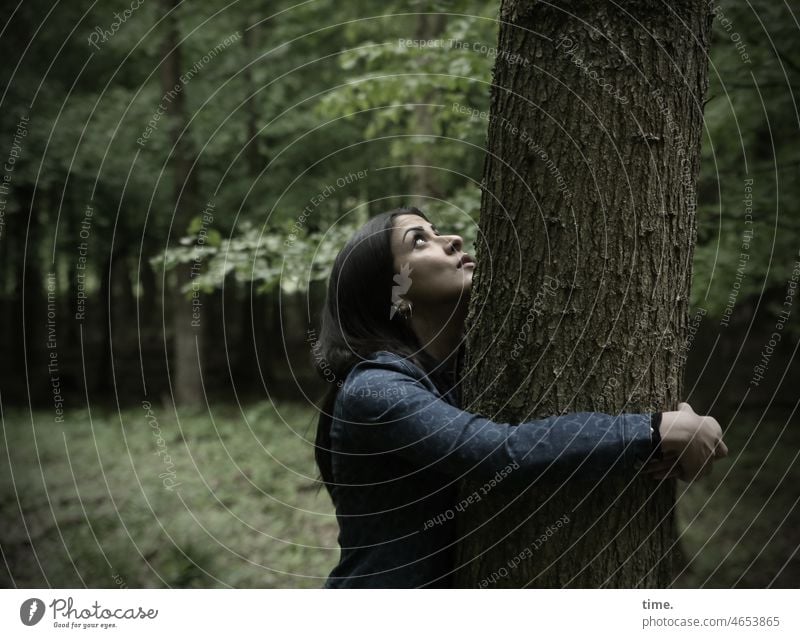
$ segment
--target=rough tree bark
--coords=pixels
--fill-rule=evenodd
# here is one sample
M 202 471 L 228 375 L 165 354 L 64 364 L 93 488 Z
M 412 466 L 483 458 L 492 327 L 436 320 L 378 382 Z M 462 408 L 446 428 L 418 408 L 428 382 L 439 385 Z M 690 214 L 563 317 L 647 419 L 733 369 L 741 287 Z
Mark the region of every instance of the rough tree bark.
M 598 1 L 540 3 L 527 0 L 502 0 L 498 58 L 495 64 L 480 224 L 485 241 L 479 246 L 463 375 L 465 408 L 511 423 L 565 412 L 594 411 L 609 413 L 674 410 L 682 399 L 682 374 L 695 229 L 695 201 L 711 21 L 706 1 L 613 3 Z M 592 483 L 583 480 L 536 482 L 516 491 L 502 484 L 459 514 L 458 587 L 667 587 L 672 583 L 679 551 L 674 514 L 675 479 L 660 484 L 629 471 Z M 460 497 L 469 497 L 479 486 L 463 483 Z

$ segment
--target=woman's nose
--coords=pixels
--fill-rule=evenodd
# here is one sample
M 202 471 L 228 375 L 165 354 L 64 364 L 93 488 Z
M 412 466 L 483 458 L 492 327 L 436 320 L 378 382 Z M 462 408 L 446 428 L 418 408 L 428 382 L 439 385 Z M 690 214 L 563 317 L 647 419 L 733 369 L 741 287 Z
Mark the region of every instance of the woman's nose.
M 463 244 L 463 240 L 460 236 L 456 235 L 451 235 L 453 236 L 449 236 L 451 249 L 451 252 L 455 252 L 461 250 Z

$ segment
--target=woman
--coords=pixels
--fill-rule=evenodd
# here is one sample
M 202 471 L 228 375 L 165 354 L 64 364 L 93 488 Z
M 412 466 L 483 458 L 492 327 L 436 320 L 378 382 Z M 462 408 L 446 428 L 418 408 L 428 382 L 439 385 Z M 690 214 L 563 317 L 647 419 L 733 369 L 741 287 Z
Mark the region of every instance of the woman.
M 456 536 L 454 517 L 443 516 L 455 506 L 459 479 L 501 476 L 503 481 L 530 483 L 542 477 L 558 480 L 574 477 L 597 480 L 610 471 L 643 471 L 657 480 L 675 476 L 688 480 L 708 473 L 714 459 L 728 455 L 715 419 L 696 415 L 684 402 L 676 412 L 610 415 L 586 412 L 556 416 L 515 425 L 497 423 L 460 409 L 455 380 L 475 262 L 462 252 L 461 236 L 442 235 L 417 208 L 399 208 L 371 219 L 346 243 L 333 264 L 315 357 L 321 373 L 331 384 L 319 416 L 315 452 L 322 479 L 336 508 L 341 556 L 324 587 L 452 587 Z

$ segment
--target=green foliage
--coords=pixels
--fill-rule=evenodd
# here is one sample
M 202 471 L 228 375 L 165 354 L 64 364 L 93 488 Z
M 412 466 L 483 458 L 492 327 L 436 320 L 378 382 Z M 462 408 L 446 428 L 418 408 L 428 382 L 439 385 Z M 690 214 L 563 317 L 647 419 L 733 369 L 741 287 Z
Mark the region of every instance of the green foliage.
M 780 6 L 760 3 L 757 8 L 761 22 L 755 20 L 750 7 L 732 2 L 723 2 L 715 23 L 709 101 L 705 108 L 706 135 L 703 146 L 698 204 L 698 239 L 695 253 L 692 304 L 707 310 L 711 316 L 721 317 L 731 301 L 738 305 L 749 297 L 758 298 L 771 289 L 785 294 L 794 264 L 799 260 L 797 238 L 800 227 L 800 183 L 794 178 L 800 158 L 794 139 L 797 131 L 796 108 L 798 83 L 800 79 L 800 57 L 793 46 L 796 35 L 793 25 L 784 19 Z M 800 324 L 792 320 L 786 328 L 800 335 Z M 745 198 L 752 196 L 752 214 L 746 210 Z M 773 304 L 768 307 L 776 316 L 781 307 Z M 752 180 L 752 192 L 747 192 L 747 180 Z
M 338 559 L 337 528 L 332 505 L 324 489 L 318 493 L 311 441 L 313 414 L 305 405 L 256 403 L 240 411 L 236 406 L 216 405 L 206 413 L 184 410 L 176 416 L 171 407 L 152 405 L 156 421 L 148 420 L 141 408 L 116 413 L 99 410 L 70 412 L 63 426 L 54 426 L 51 413 L 6 413 L 3 456 L 13 449 L 15 492 L 9 491 L 0 502 L 0 544 L 12 565 L 17 587 L 41 587 L 47 584 L 30 551 L 31 539 L 51 587 L 71 587 L 78 583 L 101 588 L 116 588 L 115 573 L 127 587 L 285 587 L 318 588 Z M 17 497 L 26 514 L 27 530 L 18 525 Z M 171 490 L 165 487 L 165 475 L 175 473 L 171 485 L 181 484 Z M 0 474 L 5 484 L 10 484 L 7 464 Z
M 258 291 L 267 292 L 279 284 L 285 292 L 307 289 L 309 282 L 327 277 L 336 252 L 364 219 L 358 211 L 388 209 L 367 203 L 372 193 L 382 196 L 412 188 L 421 158 L 435 171 L 433 192 L 414 194 L 434 196 L 420 204 L 444 228 L 463 234 L 468 247 L 475 243 L 480 197 L 478 182 L 482 166 L 485 129 L 481 122 L 454 113 L 453 104 L 466 102 L 482 111 L 488 108 L 488 87 L 493 59 L 480 51 L 496 43 L 495 7 L 473 2 L 453 2 L 438 38 L 450 44 L 431 50 L 400 45 L 418 29 L 419 16 L 402 14 L 402 3 L 383 4 L 379 16 L 354 5 L 347 8 L 338 25 L 330 25 L 324 12 L 307 13 L 308 20 L 297 24 L 267 24 L 259 29 L 263 44 L 247 57 L 269 62 L 252 68 L 257 87 L 239 84 L 247 74 L 223 79 L 225 91 L 196 107 L 197 127 L 204 129 L 203 158 L 234 158 L 224 181 L 213 187 L 223 213 L 217 215 L 223 225 L 215 241 L 196 248 L 192 227 L 179 245 L 152 259 L 155 265 L 168 268 L 200 258 L 204 271 L 192 282 L 204 290 L 220 287 L 230 274 L 239 282 L 256 281 Z M 243 162 L 241 127 L 248 95 L 257 104 L 259 148 L 276 148 L 258 175 L 249 174 Z M 428 132 L 420 134 L 419 103 L 432 113 Z M 363 182 L 339 186 L 341 178 L 363 171 L 370 173 Z M 320 205 L 314 199 L 332 190 Z M 380 35 L 380 40 L 365 39 L 365 34 Z M 223 129 L 239 130 L 222 136 Z M 243 46 L 237 54 L 248 54 Z
M 175 128 L 176 101 L 165 100 L 161 66 L 167 26 L 160 3 L 145 3 L 98 51 L 86 43 L 94 28 L 107 26 L 130 3 L 118 1 L 93 5 L 88 12 L 63 2 L 55 8 L 48 25 L 81 25 L 70 39 L 52 26 L 28 41 L 20 29 L 10 29 L 1 42 L 5 59 L 14 60 L 27 50 L 21 69 L 9 64 L 3 72 L 8 91 L 0 117 L 4 131 L 12 132 L 26 112 L 31 118 L 7 207 L 7 221 L 27 213 L 25 191 L 35 192 L 34 220 L 42 227 L 41 245 L 30 250 L 44 259 L 56 249 L 55 268 L 70 269 L 87 204 L 94 207 L 86 279 L 100 282 L 109 254 L 142 252 L 142 262 L 168 268 L 200 257 L 204 265 L 198 282 L 206 290 L 223 285 L 227 276 L 257 283 L 257 290 L 303 290 L 309 281 L 324 277 L 336 244 L 369 216 L 390 207 L 390 202 L 415 204 L 475 245 L 487 120 L 464 116 L 453 108 L 456 104 L 487 112 L 497 33 L 497 4 L 470 0 L 337 3 L 327 0 L 298 4 L 283 0 L 231 6 L 221 0 L 178 7 L 175 13 L 180 39 L 180 72 L 191 75 L 181 92 L 190 121 L 183 132 Z M 797 256 L 796 236 L 800 227 L 796 106 L 800 58 L 795 54 L 793 25 L 780 4 L 760 3 L 754 8 L 725 0 L 715 22 L 710 97 L 705 109 L 706 132 L 701 166 L 692 304 L 720 317 L 737 285 L 736 305 L 766 290 L 785 291 Z M 175 136 L 182 134 L 194 180 L 174 208 Z M 14 19 L 35 28 L 52 3 L 32 0 L 19 9 Z M 217 207 L 203 247 L 195 247 L 202 204 L 213 199 Z M 747 223 L 743 203 L 745 179 L 753 179 L 753 225 Z M 345 176 L 367 170 L 368 177 L 333 189 L 320 205 L 312 202 Z M 753 230 L 743 277 L 737 278 L 744 233 Z
M 291 293 L 301 290 L 307 290 L 310 282 L 327 278 L 337 253 L 357 227 L 352 225 L 340 224 L 328 229 L 325 233 L 317 232 L 309 234 L 304 232 L 287 234 L 256 227 L 245 220 L 235 236 L 200 245 L 188 240 L 185 245 L 171 249 L 151 259 L 153 266 L 160 269 L 172 270 L 178 263 L 200 263 L 202 270 L 182 287 L 188 298 L 194 286 L 207 293 L 222 287 L 230 274 L 237 283 L 255 283 L 254 293 L 266 293 L 272 291 L 279 284 L 283 293 Z

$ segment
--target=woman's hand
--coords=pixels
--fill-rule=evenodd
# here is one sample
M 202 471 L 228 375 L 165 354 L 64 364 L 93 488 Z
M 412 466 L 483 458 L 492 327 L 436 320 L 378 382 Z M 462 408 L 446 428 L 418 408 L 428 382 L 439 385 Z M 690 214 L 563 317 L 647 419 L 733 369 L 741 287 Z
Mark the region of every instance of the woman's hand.
M 728 455 L 728 448 L 722 440 L 722 429 L 714 417 L 697 415 L 688 403 L 680 403 L 677 411 L 663 412 L 660 428 L 663 459 L 651 461 L 641 470 L 657 479 L 676 477 L 688 482 L 709 474 L 712 469 L 713 462 Z

